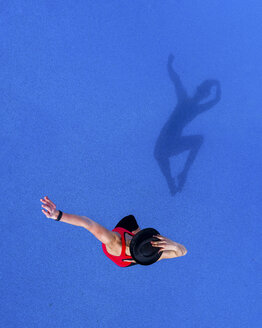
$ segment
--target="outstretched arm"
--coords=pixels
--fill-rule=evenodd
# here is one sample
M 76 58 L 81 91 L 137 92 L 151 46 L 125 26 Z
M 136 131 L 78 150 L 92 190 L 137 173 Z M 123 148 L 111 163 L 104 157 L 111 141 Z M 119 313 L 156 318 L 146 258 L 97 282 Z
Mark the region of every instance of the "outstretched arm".
M 198 112 L 199 113 L 201 113 L 208 110 L 219 102 L 221 98 L 221 87 L 219 81 L 215 80 L 210 80 L 210 89 L 213 86 L 217 87 L 216 88 L 216 95 L 214 99 L 207 102 L 203 104 L 197 106 Z
M 113 232 L 107 229 L 98 223 L 85 216 L 80 216 L 71 214 L 63 213 L 62 217 L 60 221 L 70 224 L 82 227 L 86 229 L 90 232 L 100 241 L 108 246 L 113 245 L 116 240 L 116 234 Z M 47 196 L 39 200 L 43 203 L 42 208 L 43 206 L 42 212 L 49 218 L 56 220 L 58 216 L 59 212 L 56 208 L 56 206 Z
M 178 101 L 179 103 L 187 97 L 187 94 L 185 89 L 183 86 L 179 76 L 178 75 L 174 70 L 172 65 L 174 57 L 171 53 L 168 58 L 168 63 L 167 65 L 169 76 L 172 82 L 174 83 Z

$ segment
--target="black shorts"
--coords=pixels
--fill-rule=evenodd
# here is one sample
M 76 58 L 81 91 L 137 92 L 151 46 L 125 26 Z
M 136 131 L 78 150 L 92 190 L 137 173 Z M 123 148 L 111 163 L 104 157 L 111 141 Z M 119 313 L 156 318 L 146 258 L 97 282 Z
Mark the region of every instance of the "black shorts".
M 133 215 L 130 215 L 126 216 L 122 219 L 119 222 L 115 227 L 121 227 L 131 232 L 138 229 L 138 227 L 139 227 L 135 218 Z

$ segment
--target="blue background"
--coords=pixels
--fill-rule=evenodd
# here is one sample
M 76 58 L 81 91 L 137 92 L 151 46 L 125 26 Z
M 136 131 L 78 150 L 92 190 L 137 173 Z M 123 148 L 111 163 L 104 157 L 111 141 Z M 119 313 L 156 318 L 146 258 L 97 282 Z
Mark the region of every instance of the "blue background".
M 182 328 L 261 327 L 262 321 L 259 312 L 261 284 L 258 273 L 261 267 L 259 235 L 261 212 L 261 128 L 262 26 L 260 1 L 171 0 L 93 1 L 76 0 L 50 1 L 21 1 L 0 1 L 0 64 L 1 173 L 0 308 L 0 327 L 71 327 L 177 327 Z M 154 145 L 160 131 L 176 104 L 174 88 L 168 76 L 166 65 L 169 53 L 174 53 L 174 66 L 189 94 L 193 95 L 198 85 L 208 77 L 221 81 L 222 100 L 209 111 L 198 117 L 185 128 L 184 135 L 204 134 L 204 142 L 190 172 L 183 191 L 172 198 L 165 180 L 153 156 Z M 88 216 L 111 230 L 124 215 L 134 214 L 141 228 L 154 227 L 163 235 L 185 245 L 189 252 L 184 257 L 161 261 L 151 266 L 135 266 L 125 269 L 119 268 L 103 254 L 100 242 L 85 229 L 47 219 L 41 211 L 40 198 L 47 195 L 63 212 Z M 171 159 L 172 172 L 175 177 L 183 165 L 187 152 Z

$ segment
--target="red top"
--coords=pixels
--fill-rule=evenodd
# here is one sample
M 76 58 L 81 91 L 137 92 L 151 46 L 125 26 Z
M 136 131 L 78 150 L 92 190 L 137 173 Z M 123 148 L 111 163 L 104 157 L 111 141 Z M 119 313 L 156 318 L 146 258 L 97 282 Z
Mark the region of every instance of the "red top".
M 125 233 L 127 233 L 131 235 L 132 236 L 134 236 L 134 234 L 127 230 L 123 228 L 119 227 L 116 228 L 111 231 L 115 231 L 121 234 L 122 247 L 122 251 L 120 256 L 116 256 L 109 254 L 106 248 L 105 244 L 102 243 L 102 247 L 104 252 L 106 256 L 110 259 L 117 265 L 121 267 L 125 267 L 130 266 L 131 263 L 132 265 L 132 262 L 126 262 L 121 260 L 124 259 L 132 259 L 132 256 L 128 256 L 125 254 L 126 250 L 125 239 Z

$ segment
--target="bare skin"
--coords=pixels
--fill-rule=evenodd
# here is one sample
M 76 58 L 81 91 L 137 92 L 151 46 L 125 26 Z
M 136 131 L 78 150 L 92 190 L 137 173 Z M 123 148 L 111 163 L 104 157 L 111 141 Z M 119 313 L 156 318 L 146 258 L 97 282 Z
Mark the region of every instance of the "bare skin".
M 116 235 L 116 243 L 110 247 L 108 246 L 106 246 L 106 248 L 109 254 L 116 256 L 120 256 L 122 251 L 122 244 L 121 237 L 120 233 L 116 232 L 114 232 Z M 130 243 L 133 237 L 130 234 L 126 233 L 125 236 L 125 240 L 126 250 L 125 254 L 128 256 L 131 256 L 130 249 Z M 141 230 L 139 227 L 137 230 L 132 231 L 133 234 L 135 234 Z
M 64 213 L 60 221 L 85 228 L 90 232 L 100 241 L 105 244 L 108 251 L 111 255 L 120 256 L 122 248 L 121 236 L 118 232 L 114 232 L 107 229 L 98 223 L 85 216 L 81 216 Z M 152 247 L 159 247 L 159 252 L 163 252 L 159 260 L 178 257 L 185 255 L 187 252 L 186 248 L 182 245 L 175 242 L 161 235 L 157 235 L 158 241 L 152 242 Z M 42 205 L 43 209 L 42 210 L 46 217 L 51 219 L 56 220 L 59 214 L 59 210 L 56 210 L 56 206 L 46 195 L 44 198 L 39 200 L 43 203 Z M 126 247 L 126 255 L 130 256 L 130 250 L 129 246 L 133 236 L 126 233 L 125 235 Z M 141 229 L 139 228 L 131 232 L 135 234 L 138 233 Z M 132 259 L 130 260 L 124 260 L 130 262 L 137 263 Z

